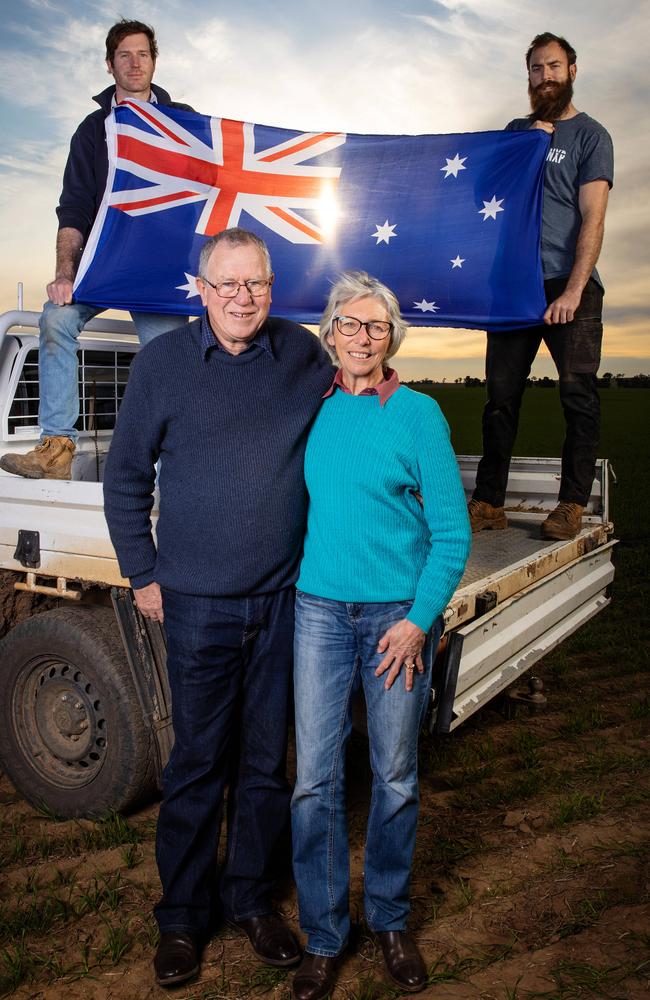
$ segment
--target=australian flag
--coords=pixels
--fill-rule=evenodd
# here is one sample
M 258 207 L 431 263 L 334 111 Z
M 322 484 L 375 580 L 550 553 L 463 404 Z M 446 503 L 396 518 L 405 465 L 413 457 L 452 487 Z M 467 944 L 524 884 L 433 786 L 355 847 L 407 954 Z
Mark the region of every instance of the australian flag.
M 118 105 L 106 120 L 109 174 L 105 195 L 81 261 L 75 285 L 75 300 L 100 307 L 186 315 L 203 311 L 195 284 L 200 249 L 206 238 L 234 225 L 256 232 L 269 246 L 276 279 L 273 289 L 273 313 L 302 322 L 318 323 L 332 283 L 344 269 L 366 270 L 396 293 L 404 316 L 412 325 L 502 329 L 539 323 L 545 307 L 539 250 L 544 166 L 549 140 L 544 131 L 463 133 L 440 135 L 364 135 L 335 132 L 300 132 L 218 118 L 131 100 Z

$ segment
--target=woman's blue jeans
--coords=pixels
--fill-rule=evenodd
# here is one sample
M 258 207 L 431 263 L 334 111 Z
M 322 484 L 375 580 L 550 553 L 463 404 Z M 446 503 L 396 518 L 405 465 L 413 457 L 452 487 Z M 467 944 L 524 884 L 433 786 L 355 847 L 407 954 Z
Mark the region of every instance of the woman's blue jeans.
M 418 812 L 417 757 L 418 735 L 429 696 L 433 655 L 443 622 L 439 619 L 423 647 L 424 674 L 415 673 L 413 690 L 406 693 L 404 669 L 389 691 L 384 688 L 385 678 L 374 674 L 382 658 L 376 647 L 385 630 L 406 616 L 413 601 L 385 603 L 347 603 L 315 597 L 299 591 L 296 600 L 296 627 L 294 645 L 294 686 L 296 719 L 297 779 L 292 801 L 293 855 L 302 930 L 308 935 L 308 952 L 333 957 L 345 947 L 349 933 L 349 857 L 345 794 L 345 747 L 351 732 L 351 705 L 354 694 L 362 686 L 366 701 L 370 757 L 373 776 L 364 865 L 364 901 L 367 924 L 376 932 L 403 930 L 409 910 L 409 886 Z

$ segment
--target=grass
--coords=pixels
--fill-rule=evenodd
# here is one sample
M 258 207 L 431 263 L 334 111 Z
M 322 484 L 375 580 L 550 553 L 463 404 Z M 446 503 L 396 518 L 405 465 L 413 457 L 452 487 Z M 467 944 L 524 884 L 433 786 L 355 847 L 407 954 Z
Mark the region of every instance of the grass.
M 642 699 L 634 703 L 631 710 L 631 717 L 634 719 L 644 719 L 650 717 L 650 695 L 645 695 Z
M 516 732 L 511 743 L 511 751 L 514 757 L 514 763 L 516 767 L 526 771 L 538 770 L 543 765 L 543 758 L 540 752 L 545 743 L 537 733 L 524 729 Z
M 104 918 L 104 922 L 106 926 L 106 941 L 100 953 L 100 962 L 104 959 L 108 960 L 112 965 L 116 965 L 131 947 L 132 943 L 132 938 L 127 927 L 118 924 L 114 925 Z
M 566 735 L 581 735 L 595 729 L 603 728 L 607 724 L 601 704 L 592 706 L 583 708 L 577 708 L 560 727 L 560 732 Z
M 552 970 L 551 975 L 555 985 L 551 990 L 542 992 L 526 992 L 521 994 L 522 1000 L 582 1000 L 587 997 L 600 998 L 604 1000 L 627 1000 L 627 991 L 618 990 L 622 983 L 632 977 L 636 978 L 643 975 L 643 970 L 633 966 L 613 965 L 600 966 L 585 962 L 565 961 L 560 963 Z
M 557 804 L 556 815 L 556 821 L 557 825 L 573 823 L 590 819 L 600 814 L 603 810 L 605 796 L 604 793 L 596 794 L 586 794 L 582 792 L 576 792 L 567 798 L 563 799 Z

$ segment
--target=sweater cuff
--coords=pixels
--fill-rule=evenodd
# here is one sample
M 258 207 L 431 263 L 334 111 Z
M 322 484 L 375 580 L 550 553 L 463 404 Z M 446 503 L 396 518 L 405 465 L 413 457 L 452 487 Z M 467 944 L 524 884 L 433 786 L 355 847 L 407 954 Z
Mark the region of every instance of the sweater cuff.
M 133 576 L 129 577 L 132 589 L 140 589 L 156 581 L 153 569 L 146 572 Z
M 432 627 L 438 616 L 428 604 L 416 598 L 410 610 L 406 616 L 406 619 L 417 626 L 428 634 Z

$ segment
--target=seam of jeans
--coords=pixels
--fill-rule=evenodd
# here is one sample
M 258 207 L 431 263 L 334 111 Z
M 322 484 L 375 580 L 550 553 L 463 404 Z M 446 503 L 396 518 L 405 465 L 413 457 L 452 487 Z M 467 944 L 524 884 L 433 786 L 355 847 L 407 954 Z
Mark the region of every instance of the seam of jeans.
M 350 675 L 344 708 L 339 723 L 336 747 L 330 780 L 330 805 L 328 819 L 327 844 L 327 887 L 329 903 L 329 921 L 331 932 L 338 936 L 333 919 L 334 900 L 333 895 L 333 847 L 336 804 L 336 779 L 340 764 L 342 735 L 344 724 L 347 717 L 354 680 L 359 669 L 360 657 L 357 655 Z

